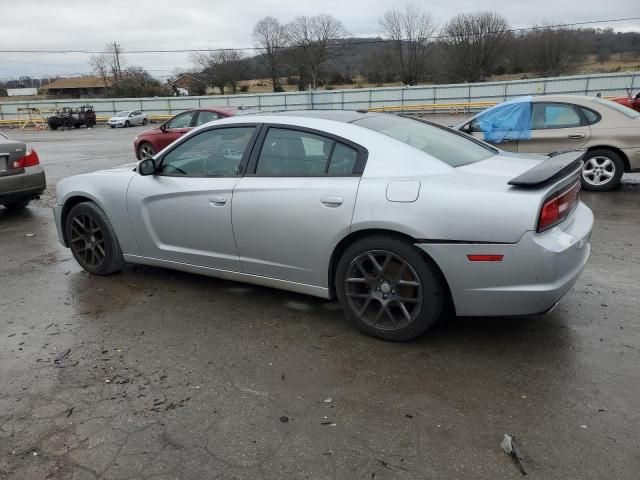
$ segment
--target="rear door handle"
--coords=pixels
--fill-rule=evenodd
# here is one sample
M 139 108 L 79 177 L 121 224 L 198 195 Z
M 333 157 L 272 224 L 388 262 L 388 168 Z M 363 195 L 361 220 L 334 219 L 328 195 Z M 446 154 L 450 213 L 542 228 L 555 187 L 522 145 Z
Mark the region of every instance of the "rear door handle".
M 585 134 L 581 133 L 579 134 L 572 134 L 568 135 L 567 139 L 581 139 L 585 137 Z
M 344 201 L 343 197 L 335 196 L 323 196 L 320 200 L 325 206 L 332 207 L 336 207 L 340 206 L 343 202 Z
M 226 204 L 226 198 L 222 196 L 218 196 L 220 197 L 214 197 L 209 200 L 209 203 L 214 206 L 222 206 Z

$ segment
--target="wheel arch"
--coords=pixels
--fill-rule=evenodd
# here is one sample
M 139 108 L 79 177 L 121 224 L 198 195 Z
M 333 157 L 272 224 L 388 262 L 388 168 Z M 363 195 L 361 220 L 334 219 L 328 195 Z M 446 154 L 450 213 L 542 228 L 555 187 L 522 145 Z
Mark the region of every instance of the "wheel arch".
M 335 298 L 336 292 L 335 278 L 337 265 L 342 255 L 348 247 L 360 239 L 376 235 L 382 235 L 400 239 L 413 245 L 417 244 L 417 240 L 410 235 L 393 230 L 385 229 L 376 229 L 370 228 L 351 232 L 340 241 L 333 250 L 329 263 L 328 278 L 329 294 L 330 298 Z M 440 277 L 446 294 L 445 305 L 449 305 L 455 309 L 452 299 L 451 291 L 447 279 L 442 270 L 435 260 L 423 250 L 418 248 L 421 255 L 435 270 Z
M 622 150 L 618 148 L 607 145 L 595 145 L 591 146 L 587 149 L 587 153 L 596 150 L 608 150 L 613 152 L 620 156 L 623 162 L 624 166 L 624 172 L 630 172 L 630 163 L 628 158 Z

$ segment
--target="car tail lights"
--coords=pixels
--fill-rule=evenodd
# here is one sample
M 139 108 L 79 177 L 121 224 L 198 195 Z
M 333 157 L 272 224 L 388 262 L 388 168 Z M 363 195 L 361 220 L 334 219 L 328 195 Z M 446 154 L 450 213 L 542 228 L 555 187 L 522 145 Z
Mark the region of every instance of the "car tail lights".
M 21 158 L 13 161 L 10 167 L 16 169 L 34 166 L 39 164 L 39 158 L 35 150 L 31 149 L 32 148 L 27 148 L 25 155 Z
M 542 232 L 556 225 L 566 218 L 577 204 L 579 200 L 580 181 L 577 181 L 569 187 L 559 192 L 555 193 L 545 201 L 541 209 L 538 221 L 537 232 Z

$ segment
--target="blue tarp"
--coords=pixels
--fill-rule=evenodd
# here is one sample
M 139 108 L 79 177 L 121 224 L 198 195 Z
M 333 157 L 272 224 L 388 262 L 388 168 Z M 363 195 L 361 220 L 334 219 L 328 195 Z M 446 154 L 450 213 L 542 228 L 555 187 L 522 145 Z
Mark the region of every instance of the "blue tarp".
M 477 125 L 484 134 L 484 140 L 493 143 L 500 143 L 506 140 L 527 140 L 531 138 L 531 127 L 532 117 L 531 106 L 532 96 L 526 96 L 505 102 L 490 108 L 481 114 L 476 119 Z

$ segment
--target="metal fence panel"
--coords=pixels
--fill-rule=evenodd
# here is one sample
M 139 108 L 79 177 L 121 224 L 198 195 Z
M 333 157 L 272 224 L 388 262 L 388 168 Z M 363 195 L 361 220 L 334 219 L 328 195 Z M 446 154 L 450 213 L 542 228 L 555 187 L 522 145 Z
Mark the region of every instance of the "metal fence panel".
M 18 118 L 18 108 L 31 107 L 46 109 L 60 108 L 64 106 L 77 107 L 87 104 L 93 105 L 98 115 L 109 116 L 120 110 L 142 110 L 152 115 L 173 115 L 188 109 L 202 107 L 236 107 L 257 108 L 267 111 L 309 109 L 359 109 L 426 104 L 497 102 L 523 95 L 565 94 L 595 95 L 600 92 L 603 96 L 622 95 L 640 88 L 640 73 L 632 72 L 586 75 L 566 77 L 468 84 L 428 85 L 412 87 L 392 87 L 304 92 L 291 92 L 190 97 L 162 97 L 131 99 L 95 99 L 61 100 L 57 99 L 0 103 L 0 119 L 9 120 Z

